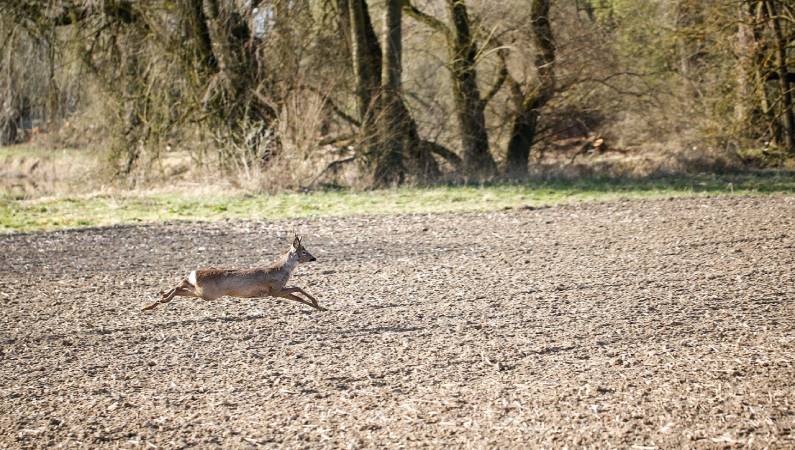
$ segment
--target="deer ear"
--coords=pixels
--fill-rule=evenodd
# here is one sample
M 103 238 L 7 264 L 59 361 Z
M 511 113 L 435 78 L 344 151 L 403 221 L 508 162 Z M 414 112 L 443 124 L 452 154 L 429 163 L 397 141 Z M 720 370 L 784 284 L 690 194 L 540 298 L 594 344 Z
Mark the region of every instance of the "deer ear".
M 293 247 L 297 249 L 300 245 L 300 239 L 298 235 L 296 235 L 293 242 Z

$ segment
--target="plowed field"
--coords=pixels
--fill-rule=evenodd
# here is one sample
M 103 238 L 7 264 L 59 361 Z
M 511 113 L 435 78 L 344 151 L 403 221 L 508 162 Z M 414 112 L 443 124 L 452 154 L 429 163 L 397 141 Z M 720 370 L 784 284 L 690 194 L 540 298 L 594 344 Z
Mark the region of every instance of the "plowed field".
M 742 446 L 788 448 L 795 446 L 795 197 L 771 196 L 611 202 L 486 213 L 349 217 L 276 222 L 237 221 L 117 227 L 0 236 L 0 448 L 59 446 L 84 448 L 277 447 L 545 447 L 581 446 L 654 448 Z M 288 245 L 294 229 L 319 261 L 298 267 L 290 283 L 311 292 L 329 312 L 317 312 L 301 304 L 273 299 L 222 299 L 210 302 L 179 298 L 148 313 L 139 309 L 198 267 L 252 267 L 265 263 Z

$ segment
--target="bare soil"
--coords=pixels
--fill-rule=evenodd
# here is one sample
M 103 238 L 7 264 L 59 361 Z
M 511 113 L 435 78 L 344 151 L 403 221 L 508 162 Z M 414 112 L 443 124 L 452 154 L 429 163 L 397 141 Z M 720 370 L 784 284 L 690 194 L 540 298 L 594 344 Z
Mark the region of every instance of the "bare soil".
M 383 216 L 268 222 L 177 223 L 0 236 L 0 448 L 43 447 L 251 447 L 525 447 L 790 447 L 795 446 L 795 197 L 732 197 L 601 203 L 486 213 Z M 304 233 L 306 246 L 319 261 L 299 267 L 292 282 L 315 295 L 328 312 L 317 312 L 301 304 L 271 299 L 223 299 L 210 302 L 182 299 L 148 313 L 139 310 L 197 266 L 250 267 L 263 263 L 286 246 L 294 228 Z

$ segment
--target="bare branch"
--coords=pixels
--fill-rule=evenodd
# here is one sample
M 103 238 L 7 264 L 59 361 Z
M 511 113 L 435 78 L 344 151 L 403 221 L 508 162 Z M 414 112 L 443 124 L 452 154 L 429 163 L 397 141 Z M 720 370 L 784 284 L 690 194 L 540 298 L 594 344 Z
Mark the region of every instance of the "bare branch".
M 483 98 L 482 101 L 484 105 L 489 103 L 502 87 L 509 77 L 509 72 L 507 66 L 507 49 L 500 47 L 498 50 L 499 60 L 500 58 L 500 64 L 497 77 L 489 90 Z
M 317 143 L 322 146 L 336 144 L 340 142 L 347 141 L 351 141 L 356 137 L 351 134 L 343 134 L 345 135 L 333 136 L 324 138 Z
M 327 107 L 341 118 L 347 122 L 357 127 L 361 127 L 361 122 L 350 115 L 343 110 L 332 100 L 330 96 L 322 91 L 318 88 L 307 84 L 302 84 L 302 88 L 303 87 L 323 98 L 324 106 Z
M 438 32 L 442 33 L 449 38 L 451 33 L 449 28 L 444 23 L 438 19 L 421 11 L 412 4 L 410 0 L 405 0 L 403 7 L 404 12 L 409 16 L 418 21 L 428 26 Z
M 316 182 L 326 173 L 330 171 L 336 171 L 342 165 L 354 161 L 357 157 L 356 153 L 355 155 L 338 160 L 333 161 L 316 176 L 312 180 L 308 185 L 303 187 L 304 191 L 315 186 Z
M 441 157 L 454 166 L 455 169 L 459 171 L 463 164 L 462 159 L 455 153 L 443 146 L 435 142 L 425 140 L 421 143 L 426 146 L 430 152 L 435 154 Z

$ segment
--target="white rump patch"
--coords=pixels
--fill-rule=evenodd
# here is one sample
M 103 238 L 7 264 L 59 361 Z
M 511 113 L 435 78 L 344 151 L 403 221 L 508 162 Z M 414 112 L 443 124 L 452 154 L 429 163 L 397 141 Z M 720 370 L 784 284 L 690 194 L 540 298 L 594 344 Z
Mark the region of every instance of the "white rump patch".
M 196 272 L 195 270 L 191 272 L 188 277 L 188 281 L 191 285 L 196 286 L 197 286 L 197 277 Z

